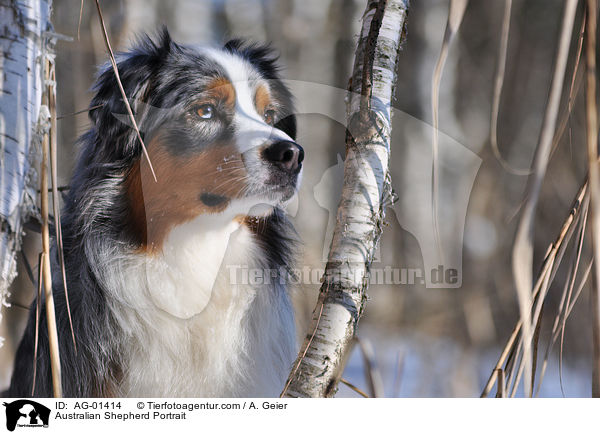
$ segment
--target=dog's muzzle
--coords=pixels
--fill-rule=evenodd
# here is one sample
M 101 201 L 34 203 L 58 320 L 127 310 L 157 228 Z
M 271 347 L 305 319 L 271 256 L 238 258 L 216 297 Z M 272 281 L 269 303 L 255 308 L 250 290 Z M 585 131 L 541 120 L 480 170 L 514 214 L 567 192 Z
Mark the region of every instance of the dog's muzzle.
M 304 158 L 304 151 L 302 147 L 293 141 L 277 141 L 272 144 L 263 151 L 263 158 L 289 175 L 295 175 L 299 173 L 302 167 L 302 162 Z

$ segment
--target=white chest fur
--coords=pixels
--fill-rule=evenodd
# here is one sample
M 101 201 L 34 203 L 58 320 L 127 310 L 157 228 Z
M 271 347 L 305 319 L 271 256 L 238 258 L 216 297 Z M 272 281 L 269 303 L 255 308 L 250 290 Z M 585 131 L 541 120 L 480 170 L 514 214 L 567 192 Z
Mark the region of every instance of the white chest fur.
M 123 355 L 122 378 L 120 394 L 124 396 L 195 396 L 216 397 L 277 396 L 282 389 L 296 354 L 295 332 L 292 306 L 286 290 L 275 280 L 265 285 L 252 286 L 230 283 L 230 267 L 265 268 L 266 262 L 253 234 L 245 227 L 235 223 L 207 230 L 205 221 L 195 221 L 177 228 L 171 233 L 161 256 L 149 259 L 142 255 L 128 255 L 110 263 L 102 277 L 109 294 L 109 305 L 116 320 L 114 337 L 118 339 L 119 352 Z

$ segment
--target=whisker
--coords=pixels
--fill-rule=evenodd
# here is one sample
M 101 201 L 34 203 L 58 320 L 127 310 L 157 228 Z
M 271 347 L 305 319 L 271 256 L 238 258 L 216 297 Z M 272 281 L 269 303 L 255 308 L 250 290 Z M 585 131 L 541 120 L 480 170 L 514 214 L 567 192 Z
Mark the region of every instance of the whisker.
M 248 178 L 246 174 L 242 174 L 242 175 L 235 177 L 230 178 L 226 180 L 217 186 L 216 185 L 215 190 L 217 190 L 229 184 L 236 183 L 234 182 L 246 181 Z

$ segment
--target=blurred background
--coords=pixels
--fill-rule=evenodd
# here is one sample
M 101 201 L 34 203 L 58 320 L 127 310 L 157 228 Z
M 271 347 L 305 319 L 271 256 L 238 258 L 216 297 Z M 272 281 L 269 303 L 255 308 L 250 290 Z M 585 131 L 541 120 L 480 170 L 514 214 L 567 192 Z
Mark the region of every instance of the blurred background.
M 491 152 L 489 136 L 493 88 L 505 1 L 471 0 L 457 37 L 453 40 L 441 84 L 439 126 L 444 164 L 455 172 L 441 191 L 441 227 L 450 228 L 460 242 L 452 260 L 460 266 L 462 285 L 457 288 L 429 288 L 422 281 L 371 284 L 365 316 L 359 325 L 359 337 L 372 346 L 376 367 L 388 397 L 478 397 L 519 316 L 511 268 L 511 250 L 527 177 L 507 172 Z M 345 115 L 343 96 L 352 66 L 365 0 L 105 0 L 101 1 L 113 48 L 126 49 L 140 33 L 152 33 L 165 23 L 176 41 L 189 44 L 222 44 L 234 36 L 269 43 L 279 52 L 284 78 L 310 84 L 297 98 L 300 108 L 307 101 L 313 109 L 299 115 L 299 141 L 307 155 L 297 211 L 291 213 L 303 243 L 299 268 L 324 269 L 323 249 L 328 247 L 327 227 L 336 220 L 329 210 L 335 210 L 340 189 L 335 180 L 338 155 L 344 156 L 344 125 L 338 121 Z M 413 0 L 408 19 L 408 34 L 398 66 L 390 174 L 400 199 L 389 213 L 375 268 L 425 269 L 426 235 L 413 225 L 431 211 L 409 202 L 431 187 L 425 176 L 431 166 L 416 163 L 419 149 L 427 157 L 431 147 L 431 80 L 442 43 L 448 11 L 449 0 Z M 537 142 L 549 89 L 563 7 L 561 0 L 513 0 L 505 81 L 500 108 L 498 140 L 503 157 L 515 168 L 529 169 Z M 88 127 L 87 114 L 70 115 L 87 107 L 91 98 L 90 88 L 97 66 L 107 59 L 95 8 L 89 1 L 84 6 L 78 39 L 79 0 L 55 0 L 53 20 L 56 31 L 73 39 L 57 43 L 57 68 L 59 127 L 60 184 L 67 185 L 74 161 L 76 140 Z M 539 269 L 543 254 L 556 236 L 586 172 L 583 94 L 578 92 L 567 128 L 551 159 L 535 223 L 535 271 Z M 585 288 L 567 323 L 564 341 L 562 376 L 565 396 L 591 396 L 591 342 L 589 296 Z M 8 339 L 0 350 L 0 390 L 8 385 L 14 351 L 24 329 L 26 311 L 35 291 L 21 264 L 12 292 L 13 308 L 7 309 L 0 333 Z M 316 281 L 299 287 L 294 293 L 299 339 L 305 335 L 320 284 Z M 540 340 L 543 353 L 562 291 L 566 270 L 560 268 L 545 305 Z M 541 391 L 540 396 L 562 396 L 556 344 Z M 366 391 L 362 356 L 355 348 L 343 377 Z M 41 244 L 36 234 L 28 233 L 23 248 L 33 265 Z M 571 81 L 581 15 L 578 11 L 566 81 Z M 337 396 L 359 396 L 342 383 Z M 453 187 L 464 193 L 457 198 L 450 193 Z M 321 92 L 322 87 L 341 91 Z M 404 210 L 414 209 L 409 217 Z

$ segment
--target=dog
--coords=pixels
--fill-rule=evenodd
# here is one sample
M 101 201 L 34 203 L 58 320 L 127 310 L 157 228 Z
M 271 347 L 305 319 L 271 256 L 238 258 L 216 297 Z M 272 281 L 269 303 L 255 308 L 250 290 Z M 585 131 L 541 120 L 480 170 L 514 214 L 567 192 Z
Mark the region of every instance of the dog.
M 294 317 L 285 271 L 292 268 L 298 237 L 282 208 L 299 189 L 304 151 L 295 141 L 296 129 L 292 95 L 281 80 L 272 48 L 234 39 L 221 48 L 183 46 L 173 41 L 165 28 L 154 39 L 146 35 L 127 52 L 116 55 L 122 86 L 131 104 L 147 153 L 147 157 L 130 119 L 111 65 L 100 69 L 89 111 L 91 127 L 80 139 L 81 148 L 62 213 L 63 249 L 75 344 L 72 337 L 60 270 L 54 253 L 53 288 L 59 340 L 63 392 L 65 397 L 240 397 L 279 396 L 297 353 Z M 34 377 L 35 301 L 25 333 L 18 349 L 8 396 L 31 396 Z M 52 385 L 46 319 L 42 311 L 33 396 L 52 396 Z M 232 280 L 232 270 L 277 270 L 275 278 L 249 283 L 243 276 Z

